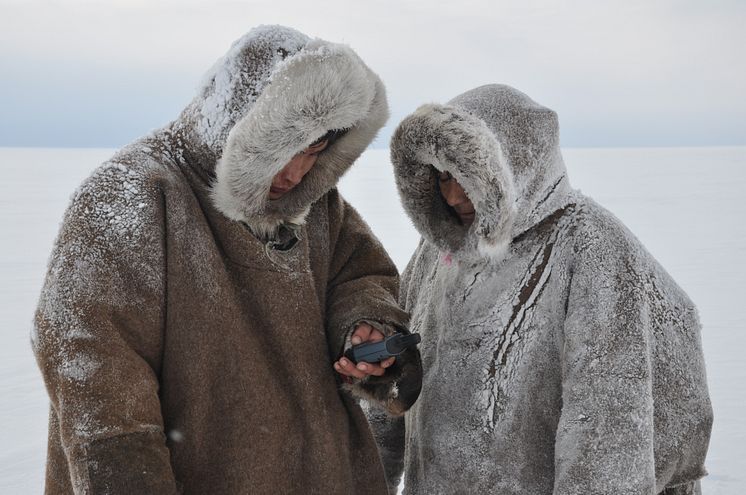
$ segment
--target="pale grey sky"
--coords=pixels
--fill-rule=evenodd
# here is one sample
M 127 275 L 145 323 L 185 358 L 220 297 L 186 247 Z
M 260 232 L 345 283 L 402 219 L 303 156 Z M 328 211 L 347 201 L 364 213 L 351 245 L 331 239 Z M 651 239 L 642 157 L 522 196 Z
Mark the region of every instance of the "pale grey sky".
M 192 97 L 204 72 L 244 33 L 258 24 L 285 24 L 310 35 L 351 45 L 386 83 L 393 115 L 376 144 L 384 147 L 397 122 L 424 102 L 444 102 L 467 89 L 491 82 L 510 84 L 559 113 L 563 146 L 693 146 L 746 144 L 746 1 L 609 0 L 532 1 L 522 0 L 465 0 L 446 2 L 415 0 L 250 1 L 56 0 L 0 0 L 0 146 L 119 146 L 171 120 Z

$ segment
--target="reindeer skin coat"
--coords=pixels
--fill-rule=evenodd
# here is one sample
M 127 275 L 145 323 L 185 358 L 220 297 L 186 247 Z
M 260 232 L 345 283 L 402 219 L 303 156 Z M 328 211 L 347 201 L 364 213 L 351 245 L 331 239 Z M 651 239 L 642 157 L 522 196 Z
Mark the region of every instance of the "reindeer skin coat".
M 464 93 L 445 105 L 425 105 L 402 121 L 392 140 L 392 158 L 401 199 L 422 238 L 402 278 L 400 301 L 411 314 L 411 330 L 422 334 L 423 389 L 418 401 L 406 415 L 405 435 L 397 421 L 377 418 L 379 442 L 391 485 L 396 485 L 403 467 L 406 494 L 660 494 L 698 493 L 712 422 L 696 307 L 635 237 L 611 213 L 570 187 L 560 152 L 556 114 L 508 86 L 488 85 Z M 450 171 L 474 203 L 477 218 L 469 228 L 462 225 L 438 192 L 438 171 Z
M 408 317 L 396 306 L 397 271 L 365 223 L 333 187 L 370 142 L 389 115 L 382 83 L 348 47 L 321 41 L 283 27 L 260 27 L 240 39 L 210 73 L 201 92 L 174 122 L 123 149 L 93 173 L 77 191 L 65 216 L 38 306 L 32 343 L 51 399 L 46 494 L 108 494 L 385 493 L 386 485 L 375 442 L 357 400 L 340 391 L 340 379 L 332 367 L 354 325 L 365 319 L 385 329 L 405 328 Z M 295 155 L 332 128 L 349 130 L 324 152 L 302 182 L 279 200 L 270 202 L 267 196 L 272 178 Z M 404 412 L 407 388 L 400 362 L 380 384 L 358 383 L 351 388 L 372 392 L 393 413 Z

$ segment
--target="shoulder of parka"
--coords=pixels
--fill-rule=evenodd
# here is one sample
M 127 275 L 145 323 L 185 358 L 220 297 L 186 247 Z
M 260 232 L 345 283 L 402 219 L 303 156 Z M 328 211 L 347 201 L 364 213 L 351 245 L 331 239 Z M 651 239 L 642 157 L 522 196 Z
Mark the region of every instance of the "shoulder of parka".
M 608 251 L 619 254 L 631 254 L 643 246 L 630 230 L 612 213 L 589 197 L 583 196 L 579 197 L 574 207 L 573 235 L 574 251 L 578 254 L 593 256 Z
M 157 241 L 151 237 L 162 235 L 164 208 L 164 192 L 173 180 L 184 180 L 177 167 L 164 159 L 158 159 L 146 151 L 125 149 L 97 168 L 82 183 L 73 195 L 65 215 L 57 244 L 81 242 L 96 245 L 124 256 L 128 249 L 136 250 Z
M 631 230 L 611 212 L 590 198 L 582 197 L 575 207 L 576 211 L 572 239 L 576 263 L 580 260 L 598 268 L 605 267 L 630 276 L 637 276 L 641 284 L 653 277 L 661 281 L 661 288 L 666 290 L 669 296 L 679 298 L 689 307 L 693 309 L 694 305 L 686 294 Z
M 569 241 L 572 247 L 572 258 L 568 264 L 571 274 L 579 271 L 589 273 L 595 272 L 600 276 L 613 277 L 626 280 L 625 286 L 632 290 L 642 290 L 644 283 L 644 274 L 650 270 L 663 271 L 660 265 L 646 249 L 638 238 L 613 214 L 590 198 L 579 195 L 573 209 L 573 219 L 570 223 L 571 227 Z
M 158 157 L 146 146 L 132 144 L 95 169 L 73 194 L 65 214 L 49 260 L 47 278 L 38 304 L 35 329 L 32 335 L 32 343 L 36 352 L 42 352 L 46 334 L 51 345 L 66 338 L 66 332 L 75 333 L 74 311 L 79 311 L 82 305 L 95 305 L 125 308 L 138 304 L 138 293 L 159 293 L 163 288 L 165 228 L 164 190 L 168 188 L 168 183 L 179 179 L 180 172 L 167 159 Z

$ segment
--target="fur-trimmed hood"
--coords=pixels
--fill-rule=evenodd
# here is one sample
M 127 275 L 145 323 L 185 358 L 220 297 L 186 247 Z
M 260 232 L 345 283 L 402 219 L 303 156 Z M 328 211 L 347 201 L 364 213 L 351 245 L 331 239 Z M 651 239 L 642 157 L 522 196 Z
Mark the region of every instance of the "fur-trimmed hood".
M 459 256 L 474 254 L 500 256 L 512 240 L 570 201 L 571 190 L 559 146 L 559 127 L 556 113 L 536 103 L 523 93 L 504 85 L 487 85 L 465 92 L 445 105 L 433 104 L 423 105 L 400 123 L 391 141 L 391 157 L 399 190 L 405 209 L 422 235 L 441 249 Z M 474 204 L 476 215 L 474 223 L 468 228 L 462 225 L 438 192 L 438 171 L 448 171 L 454 176 Z
M 311 205 L 332 188 L 373 139 L 388 117 L 388 109 L 383 83 L 349 47 L 306 36 L 292 29 L 278 26 L 261 26 L 235 42 L 231 49 L 210 71 L 199 94 L 186 109 L 174 126 L 209 174 L 214 176 L 212 198 L 217 208 L 229 218 L 246 223 L 259 235 L 269 235 L 282 223 L 302 223 Z M 346 133 L 319 155 L 317 163 L 298 186 L 278 200 L 269 201 L 268 194 L 272 179 L 292 157 L 332 129 L 347 129 Z

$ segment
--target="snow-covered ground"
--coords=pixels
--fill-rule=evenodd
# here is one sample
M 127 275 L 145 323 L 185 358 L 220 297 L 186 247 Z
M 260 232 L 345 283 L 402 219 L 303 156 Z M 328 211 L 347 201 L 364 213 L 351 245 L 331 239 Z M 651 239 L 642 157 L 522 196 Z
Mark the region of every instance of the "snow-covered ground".
M 703 337 L 716 419 L 707 464 L 710 474 L 703 482 L 704 494 L 746 494 L 746 422 L 740 409 L 746 401 L 746 367 L 741 346 L 746 347 L 746 311 L 744 282 L 746 278 L 746 210 L 746 147 L 723 148 L 571 149 L 563 151 L 572 183 L 610 209 L 630 227 L 699 306 L 704 328 Z M 20 149 L 0 148 L 0 164 L 5 178 L 0 184 L 0 297 L 0 398 L 0 493 L 42 493 L 46 444 L 47 397 L 28 343 L 32 316 L 44 274 L 46 261 L 67 201 L 77 184 L 113 151 L 89 149 Z M 386 150 L 369 150 L 339 185 L 344 195 L 361 212 L 402 270 L 420 238 L 400 207 Z

